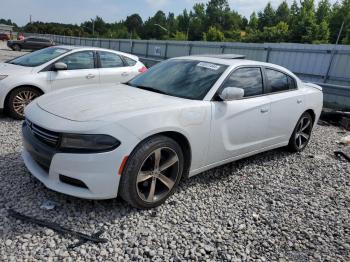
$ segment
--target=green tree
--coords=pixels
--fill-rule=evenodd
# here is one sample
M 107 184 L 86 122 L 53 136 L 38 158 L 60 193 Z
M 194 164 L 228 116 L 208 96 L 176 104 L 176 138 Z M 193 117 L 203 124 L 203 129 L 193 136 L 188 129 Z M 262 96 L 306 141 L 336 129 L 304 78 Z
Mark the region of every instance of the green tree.
M 125 21 L 125 25 L 130 33 L 134 36 L 137 36 L 141 32 L 143 24 L 143 21 L 139 14 L 133 14 L 129 16 L 128 15 Z
M 209 28 L 207 33 L 204 33 L 203 38 L 206 41 L 212 41 L 221 42 L 225 40 L 224 33 L 222 32 L 217 28 L 213 26 Z
M 338 2 L 333 5 L 333 10 L 330 19 L 330 38 L 332 43 L 335 43 L 337 39 L 342 24 L 344 21 L 344 27 L 341 35 L 340 36 L 340 41 L 343 43 L 349 43 L 348 40 L 350 37 L 350 0 L 343 0 L 340 5 Z
M 263 40 L 266 42 L 284 42 L 288 41 L 289 33 L 289 27 L 287 23 L 285 22 L 280 22 L 275 26 L 269 27 L 265 27 L 263 33 Z
M 206 16 L 205 9 L 205 5 L 202 3 L 196 3 L 193 8 L 193 12 L 190 12 L 190 18 L 191 16 L 189 31 L 189 40 L 195 40 L 197 41 L 202 39 L 203 33 L 205 30 Z
M 228 24 L 223 20 L 227 19 L 228 14 L 230 11 L 229 5 L 227 0 L 211 0 L 207 3 L 206 12 L 206 22 L 207 28 L 212 27 L 216 27 L 220 29 L 227 29 L 222 26 Z
M 249 28 L 253 30 L 257 30 L 258 29 L 259 21 L 259 20 L 255 12 L 253 12 L 250 17 L 249 24 L 248 23 Z
M 329 22 L 329 21 L 331 14 L 332 10 L 331 9 L 331 5 L 329 1 L 330 0 L 321 0 L 318 5 L 318 7 L 316 13 L 317 23 L 320 23 L 324 21 Z
M 316 40 L 317 32 L 317 27 L 318 27 L 316 19 L 315 10 L 314 0 L 305 0 L 301 2 L 301 6 L 300 10 L 296 27 L 296 33 L 299 37 L 298 38 L 298 42 L 305 43 L 311 43 Z
M 185 33 L 177 31 L 174 35 L 172 39 L 175 40 L 179 41 L 183 41 L 187 40 L 187 37 Z
M 264 27 L 270 27 L 274 25 L 275 24 L 276 16 L 276 12 L 272 6 L 270 2 L 269 1 L 263 12 L 259 12 L 258 14 L 259 22 L 258 28 L 262 31 Z
M 290 19 L 290 10 L 287 2 L 285 1 L 283 1 L 278 7 L 276 11 L 276 17 L 275 22 L 277 23 L 282 22 L 289 23 Z

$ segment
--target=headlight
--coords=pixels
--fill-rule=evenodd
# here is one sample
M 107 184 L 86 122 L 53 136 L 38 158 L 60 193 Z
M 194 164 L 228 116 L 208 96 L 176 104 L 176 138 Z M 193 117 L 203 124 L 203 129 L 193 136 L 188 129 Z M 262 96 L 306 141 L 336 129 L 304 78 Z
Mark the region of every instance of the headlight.
M 60 147 L 63 151 L 67 151 L 81 153 L 103 152 L 112 150 L 116 148 L 120 145 L 120 141 L 113 137 L 108 135 L 94 135 L 72 134 L 63 134 L 61 140 Z
M 2 80 L 6 78 L 7 77 L 9 76 L 7 75 L 0 75 L 0 80 Z

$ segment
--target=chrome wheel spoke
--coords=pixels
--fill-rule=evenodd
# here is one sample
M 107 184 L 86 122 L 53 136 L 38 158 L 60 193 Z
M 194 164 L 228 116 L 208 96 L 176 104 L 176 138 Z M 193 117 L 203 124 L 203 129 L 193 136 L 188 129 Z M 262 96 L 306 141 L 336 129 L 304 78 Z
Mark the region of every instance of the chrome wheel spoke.
M 137 183 L 140 183 L 145 181 L 151 178 L 152 178 L 152 176 L 151 172 L 146 172 L 142 171 L 138 174 L 137 179 Z
M 161 149 L 158 149 L 154 151 L 155 160 L 154 169 L 155 170 L 159 170 L 160 161 L 161 157 Z
M 175 182 L 169 178 L 162 174 L 160 174 L 159 177 L 158 177 L 161 182 L 170 189 L 174 186 Z
M 163 171 L 169 168 L 178 162 L 178 158 L 177 155 L 175 155 L 172 157 L 160 166 L 159 170 L 162 171 Z
M 311 122 L 308 118 L 306 124 L 302 125 L 301 129 L 300 130 L 301 132 L 305 130 L 310 126 Z
M 153 178 L 151 184 L 149 193 L 147 199 L 147 201 L 152 202 L 153 202 L 155 194 L 156 184 L 156 179 Z
M 309 135 L 305 133 L 302 132 L 299 134 L 301 138 L 302 136 L 306 141 L 309 140 L 310 135 Z

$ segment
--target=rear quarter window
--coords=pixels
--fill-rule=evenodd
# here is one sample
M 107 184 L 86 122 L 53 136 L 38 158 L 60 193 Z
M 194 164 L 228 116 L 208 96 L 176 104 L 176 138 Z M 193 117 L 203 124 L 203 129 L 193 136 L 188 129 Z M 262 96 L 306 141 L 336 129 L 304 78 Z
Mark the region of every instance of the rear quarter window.
M 124 60 L 128 66 L 133 66 L 138 62 L 128 57 L 124 56 L 123 57 Z
M 296 89 L 296 84 L 294 79 L 288 75 L 277 70 L 266 68 L 265 70 L 267 78 L 269 85 L 269 92 L 272 93 L 280 92 L 290 90 Z

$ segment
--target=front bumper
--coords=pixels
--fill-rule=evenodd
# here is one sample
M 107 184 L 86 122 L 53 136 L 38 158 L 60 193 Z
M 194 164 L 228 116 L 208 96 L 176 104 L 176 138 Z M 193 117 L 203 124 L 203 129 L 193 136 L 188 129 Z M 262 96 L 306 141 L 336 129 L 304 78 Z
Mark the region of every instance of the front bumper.
M 120 177 L 118 174 L 118 169 L 121 164 L 123 156 L 118 150 L 118 148 L 113 151 L 103 153 L 87 154 L 79 154 L 63 153 L 53 147 L 47 145 L 37 139 L 25 123 L 22 128 L 23 140 L 23 144 L 24 148 L 22 154 L 24 162 L 30 173 L 42 182 L 46 187 L 58 192 L 76 197 L 88 199 L 108 199 L 117 197 Z

